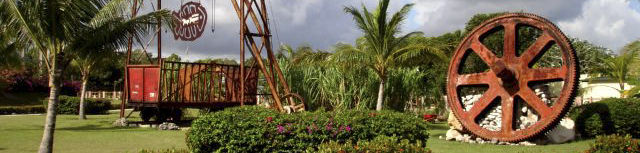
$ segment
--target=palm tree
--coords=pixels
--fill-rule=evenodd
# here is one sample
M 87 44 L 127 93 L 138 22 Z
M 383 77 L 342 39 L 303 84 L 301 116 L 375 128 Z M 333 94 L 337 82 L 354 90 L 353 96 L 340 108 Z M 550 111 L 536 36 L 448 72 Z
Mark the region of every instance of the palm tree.
M 79 119 L 82 120 L 86 119 L 85 109 L 86 105 L 85 103 L 86 95 L 86 91 L 87 85 L 89 78 L 93 72 L 100 69 L 100 68 L 112 63 L 113 61 L 117 61 L 113 58 L 116 58 L 115 52 L 112 50 L 96 50 L 92 51 L 81 51 L 83 52 L 74 51 L 72 54 L 73 62 L 72 60 L 72 65 L 80 70 L 82 84 L 80 96 L 79 113 Z
M 619 90 L 621 97 L 625 97 L 625 88 L 624 84 L 635 77 L 633 66 L 637 64 L 639 51 L 640 51 L 640 40 L 636 40 L 623 48 L 620 55 L 606 59 L 605 58 L 604 63 L 594 68 L 590 75 L 595 76 L 605 77 L 613 79 L 618 82 L 619 86 Z
M 74 51 L 83 52 L 93 51 L 97 49 L 115 49 L 126 45 L 130 36 L 140 38 L 146 35 L 149 30 L 155 28 L 159 20 L 169 24 L 171 17 L 168 10 L 157 11 L 132 18 L 128 17 L 131 0 L 125 0 L 10 0 L 2 0 L 0 4 L 0 24 L 13 28 L 17 31 L 18 41 L 31 46 L 43 54 L 49 77 L 50 92 L 43 137 L 40 145 L 39 152 L 52 152 L 53 146 L 53 140 L 56 118 L 56 111 L 62 70 L 70 63 L 69 53 Z
M 421 36 L 422 32 L 411 32 L 402 36 L 395 37 L 401 33 L 401 24 L 406 18 L 413 4 L 406 4 L 397 12 L 392 15 L 390 19 L 386 16 L 390 0 L 380 0 L 378 6 L 373 12 L 369 12 L 367 8 L 363 5 L 363 10 L 360 11 L 354 7 L 344 7 L 345 12 L 352 15 L 357 27 L 365 34 L 362 37 L 356 40 L 356 47 L 349 44 L 340 43 L 335 46 L 336 52 L 331 59 L 345 65 L 360 65 L 366 67 L 375 71 L 380 81 L 379 85 L 376 110 L 382 110 L 382 106 L 384 98 L 384 87 L 387 76 L 389 70 L 400 66 L 403 61 L 430 54 L 430 55 L 441 52 L 434 47 L 421 45 L 411 40 L 410 37 Z

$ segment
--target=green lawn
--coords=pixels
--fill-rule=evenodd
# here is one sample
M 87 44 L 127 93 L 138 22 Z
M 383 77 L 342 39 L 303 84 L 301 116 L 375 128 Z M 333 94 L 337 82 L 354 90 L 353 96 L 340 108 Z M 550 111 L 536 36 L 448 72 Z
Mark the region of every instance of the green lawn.
M 516 146 L 500 145 L 478 144 L 471 144 L 459 142 L 442 140 L 437 137 L 441 135 L 444 136 L 449 128 L 445 123 L 441 123 L 432 125 L 431 137 L 428 141 L 428 146 L 433 152 L 470 153 L 486 152 L 489 153 L 515 152 L 536 153 L 541 153 L 556 152 L 560 153 L 573 152 L 583 152 L 588 149 L 589 145 L 594 140 L 587 140 L 575 141 L 570 143 L 550 145 L 530 146 Z
M 84 153 L 88 152 L 97 153 L 103 152 L 107 153 L 116 152 L 136 152 L 142 149 L 155 149 L 186 148 L 185 141 L 185 131 L 160 131 L 148 128 L 131 128 L 115 127 L 110 124 L 118 117 L 118 112 L 110 112 L 113 114 L 107 115 L 89 115 L 89 120 L 79 121 L 75 115 L 61 115 L 58 117 L 57 128 L 55 135 L 54 152 L 75 153 Z M 0 152 L 14 153 L 27 152 L 36 152 L 41 138 L 44 116 L 23 115 L 19 116 L 0 116 Z M 438 135 L 444 135 L 448 128 L 443 122 L 432 126 L 432 136 L 428 141 L 428 146 L 435 152 L 522 152 L 533 152 L 537 153 L 546 152 L 580 152 L 587 149 L 592 140 L 574 142 L 565 144 L 540 146 L 505 146 L 491 145 L 469 144 L 438 139 Z M 135 112 L 132 118 L 137 117 Z
M 62 115 L 58 116 L 54 142 L 54 152 L 67 153 L 93 153 L 136 152 L 142 149 L 157 149 L 180 148 L 187 148 L 184 140 L 185 131 L 160 131 L 149 128 L 133 128 L 115 127 L 110 124 L 119 117 L 117 112 L 113 112 L 109 115 L 88 115 L 89 120 L 82 121 L 77 119 L 76 115 Z M 0 152 L 14 153 L 27 152 L 31 153 L 37 151 L 43 130 L 44 116 L 0 116 Z

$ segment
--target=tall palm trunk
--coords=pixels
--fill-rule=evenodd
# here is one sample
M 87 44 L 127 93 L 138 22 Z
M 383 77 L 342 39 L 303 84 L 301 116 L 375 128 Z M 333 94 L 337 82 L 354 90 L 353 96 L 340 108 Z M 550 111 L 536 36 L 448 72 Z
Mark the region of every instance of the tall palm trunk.
M 58 104 L 59 89 L 59 85 L 60 85 L 59 81 L 61 70 L 59 70 L 57 65 L 59 61 L 55 57 L 52 58 L 51 67 L 49 71 L 49 79 L 50 95 L 47 108 L 47 112 L 44 129 L 43 135 L 39 149 L 38 153 L 51 153 L 53 149 L 53 140 L 56 121 L 57 112 L 56 112 Z
M 82 120 L 87 119 L 85 113 L 86 115 L 85 110 L 86 106 L 85 102 L 86 96 L 86 88 L 88 80 L 88 73 L 84 73 L 82 77 L 82 85 L 80 101 L 79 112 L 79 119 Z
M 377 102 L 376 109 L 377 111 L 381 111 L 383 106 L 384 96 L 384 88 L 385 80 L 387 80 L 383 77 L 381 77 L 381 79 L 379 87 Z
M 622 98 L 626 98 L 625 94 L 624 93 L 625 90 L 624 85 L 624 81 L 623 80 L 619 80 L 620 93 L 620 97 Z

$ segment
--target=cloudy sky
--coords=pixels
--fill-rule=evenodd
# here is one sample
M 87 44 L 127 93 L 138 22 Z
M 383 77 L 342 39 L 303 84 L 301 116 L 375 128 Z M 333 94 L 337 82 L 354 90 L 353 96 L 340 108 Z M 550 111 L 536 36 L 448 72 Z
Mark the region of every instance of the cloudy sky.
M 422 31 L 427 36 L 436 36 L 463 28 L 470 17 L 476 14 L 509 11 L 520 11 L 537 14 L 550 20 L 560 27 L 563 32 L 572 37 L 576 37 L 616 51 L 626 44 L 640 37 L 640 5 L 638 1 L 632 0 L 496 0 L 392 0 L 390 11 L 394 12 L 407 3 L 416 3 L 404 25 L 404 31 Z M 357 30 L 351 17 L 343 12 L 343 6 L 355 6 L 359 8 L 362 4 L 372 9 L 377 4 L 377 0 L 267 0 L 267 5 L 271 5 L 272 9 L 268 10 L 271 18 L 271 29 L 274 34 L 272 40 L 275 45 L 284 43 L 296 46 L 303 44 L 309 44 L 315 49 L 329 50 L 336 42 L 344 42 L 351 43 L 362 34 Z M 191 61 L 203 58 L 224 58 L 239 59 L 239 22 L 231 4 L 229 0 L 193 0 L 203 4 L 209 13 L 208 28 L 202 36 L 194 42 L 175 41 L 170 30 L 163 31 L 163 57 L 175 53 Z M 181 3 L 185 3 L 189 0 L 164 0 L 162 6 L 167 9 L 177 11 Z M 151 43 L 148 50 L 155 54 L 156 43 Z M 152 3 L 145 2 L 143 10 L 151 10 Z M 214 19 L 214 1 L 215 1 L 215 33 L 211 32 Z

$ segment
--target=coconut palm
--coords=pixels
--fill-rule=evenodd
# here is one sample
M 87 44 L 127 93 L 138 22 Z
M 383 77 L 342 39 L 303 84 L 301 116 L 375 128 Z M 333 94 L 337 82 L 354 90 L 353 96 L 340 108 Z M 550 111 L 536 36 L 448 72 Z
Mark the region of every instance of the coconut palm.
M 411 37 L 420 36 L 422 32 L 413 32 L 397 37 L 401 32 L 401 27 L 402 23 L 406 18 L 413 4 L 406 4 L 397 12 L 388 19 L 387 12 L 390 0 L 380 0 L 376 9 L 371 12 L 363 5 L 363 10 L 361 11 L 352 6 L 343 8 L 345 12 L 352 15 L 357 27 L 365 34 L 355 41 L 355 46 L 348 44 L 340 43 L 335 46 L 335 53 L 331 59 L 347 66 L 352 65 L 361 65 L 375 71 L 380 81 L 376 106 L 376 110 L 381 110 L 384 98 L 384 86 L 389 70 L 401 66 L 403 61 L 413 59 L 412 57 L 418 57 L 439 52 L 436 47 L 429 47 L 413 41 L 411 41 Z
M 0 23 L 16 30 L 18 41 L 33 47 L 46 56 L 45 62 L 49 76 L 50 95 L 48 105 L 43 137 L 40 145 L 39 152 L 52 152 L 53 146 L 53 140 L 56 118 L 56 111 L 62 70 L 69 65 L 71 52 L 85 52 L 119 48 L 127 44 L 129 36 L 140 38 L 146 35 L 148 31 L 156 27 L 157 21 L 165 21 L 162 23 L 168 23 L 172 20 L 168 10 L 156 11 L 132 18 L 128 17 L 130 5 L 133 1 L 126 0 L 11 0 L 2 0 L 0 4 Z
M 79 119 L 83 120 L 86 119 L 85 109 L 86 105 L 85 102 L 86 96 L 87 84 L 91 75 L 98 70 L 110 64 L 114 61 L 118 61 L 113 58 L 117 58 L 114 51 L 110 50 L 96 50 L 92 51 L 74 52 L 72 55 L 73 60 L 71 64 L 72 65 L 80 70 L 82 84 L 81 87 L 80 98 L 79 111 Z
M 625 88 L 624 84 L 628 81 L 635 78 L 636 74 L 632 73 L 634 72 L 633 66 L 637 63 L 640 52 L 640 40 L 636 40 L 623 48 L 620 55 L 606 59 L 604 61 L 602 64 L 594 68 L 590 75 L 595 76 L 605 77 L 613 79 L 618 82 L 619 86 L 619 90 L 621 97 L 625 97 Z M 636 91 L 637 89 L 632 90 Z

